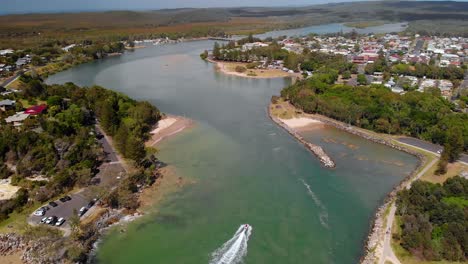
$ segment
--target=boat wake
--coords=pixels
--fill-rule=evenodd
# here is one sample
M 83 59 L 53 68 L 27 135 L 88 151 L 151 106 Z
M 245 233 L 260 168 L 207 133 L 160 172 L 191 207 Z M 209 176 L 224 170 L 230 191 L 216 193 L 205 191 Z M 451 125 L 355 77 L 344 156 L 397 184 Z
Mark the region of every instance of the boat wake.
M 302 179 L 299 180 L 304 184 L 304 185 L 307 189 L 308 194 L 312 197 L 313 200 L 316 205 L 320 210 L 319 217 L 320 222 L 322 226 L 328 229 L 329 228 L 328 221 L 328 213 L 326 208 L 320 200 L 312 190 L 309 184 L 308 184 Z
M 252 231 L 252 226 L 245 224 L 240 226 L 232 238 L 222 245 L 222 246 L 212 253 L 212 258 L 209 264 L 230 264 L 241 263 L 243 259 L 247 253 L 247 247 L 248 241 Z

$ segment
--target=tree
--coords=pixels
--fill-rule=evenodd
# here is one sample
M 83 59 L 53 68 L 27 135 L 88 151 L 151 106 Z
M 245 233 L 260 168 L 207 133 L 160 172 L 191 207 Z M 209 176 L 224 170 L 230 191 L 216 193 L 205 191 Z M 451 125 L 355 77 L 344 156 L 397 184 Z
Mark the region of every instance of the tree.
M 208 57 L 208 52 L 206 49 L 204 52 L 200 54 L 201 59 L 206 60 Z
M 216 59 L 220 59 L 221 57 L 220 46 L 217 41 L 216 43 L 215 41 L 213 49 L 213 53 L 212 53 L 214 58 Z
M 363 74 L 358 74 L 357 77 L 357 81 L 359 85 L 364 85 L 368 84 L 366 76 Z
M 463 152 L 464 146 L 464 141 L 461 129 L 458 127 L 453 126 L 448 129 L 445 148 L 447 152 L 449 162 L 455 162 L 461 156 L 459 155 Z

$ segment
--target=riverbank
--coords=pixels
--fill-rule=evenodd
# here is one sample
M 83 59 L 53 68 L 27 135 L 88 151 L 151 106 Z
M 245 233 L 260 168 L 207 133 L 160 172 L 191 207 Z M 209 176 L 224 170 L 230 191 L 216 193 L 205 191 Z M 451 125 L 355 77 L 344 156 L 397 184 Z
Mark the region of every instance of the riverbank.
M 238 77 L 249 78 L 263 79 L 274 78 L 283 78 L 287 77 L 294 78 L 302 78 L 302 75 L 299 73 L 291 73 L 278 69 L 248 69 L 247 66 L 248 63 L 236 62 L 232 62 L 218 61 L 210 59 L 205 60 L 214 64 L 217 71 L 227 75 L 238 76 Z M 244 72 L 240 72 L 236 71 L 236 67 L 242 67 L 246 70 Z
M 326 125 L 332 126 L 348 133 L 356 135 L 376 143 L 385 145 L 412 155 L 419 159 L 419 163 L 416 168 L 403 179 L 386 197 L 382 205 L 377 208 L 364 246 L 365 251 L 361 259 L 361 263 L 369 264 L 378 262 L 383 255 L 385 236 L 387 228 L 385 223 L 391 207 L 395 200 L 398 192 L 409 185 L 420 176 L 420 172 L 433 165 L 428 162 L 427 157 L 419 152 L 397 143 L 390 135 L 380 134 L 367 130 L 352 126 L 336 120 L 320 115 L 303 113 L 303 112 L 281 98 L 279 98 L 270 104 L 269 109 L 270 115 L 276 116 L 280 118 L 294 120 L 293 123 L 297 123 L 297 120 L 302 120 L 298 123 L 303 124 L 300 129 L 312 129 L 317 126 L 317 122 Z
M 284 129 L 301 143 L 310 151 L 316 156 L 318 157 L 320 161 L 325 167 L 330 168 L 334 168 L 336 165 L 334 161 L 328 155 L 321 146 L 316 145 L 306 141 L 296 130 L 295 128 L 300 127 L 304 127 L 309 124 L 318 123 L 314 120 L 309 120 L 302 118 L 300 118 L 289 120 L 280 119 L 274 116 L 269 109 L 269 115 L 272 120 Z
M 190 128 L 194 125 L 193 121 L 187 118 L 179 116 L 168 115 L 159 121 L 150 133 L 152 137 L 144 144 L 148 147 L 154 147 L 163 140 L 167 138 L 175 135 L 185 130 Z

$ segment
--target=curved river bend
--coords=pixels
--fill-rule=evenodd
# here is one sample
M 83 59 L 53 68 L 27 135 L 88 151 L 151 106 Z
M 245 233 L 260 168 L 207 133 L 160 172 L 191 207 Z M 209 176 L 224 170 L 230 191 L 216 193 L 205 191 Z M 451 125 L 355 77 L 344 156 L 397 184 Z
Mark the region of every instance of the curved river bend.
M 74 82 L 86 86 L 96 84 L 123 92 L 134 98 L 148 100 L 165 112 L 189 117 L 196 121 L 196 127 L 162 143 L 159 156 L 164 161 L 175 166 L 180 175 L 194 179 L 195 183 L 168 197 L 157 208 L 159 213 L 151 213 L 130 225 L 125 233 L 111 232 L 100 246 L 97 257 L 99 263 L 209 263 L 212 253 L 230 239 L 240 224 L 247 223 L 253 227 L 244 263 L 356 263 L 359 259 L 373 214 L 387 193 L 415 167 L 417 160 L 412 156 L 331 128 L 322 128 L 306 133 L 305 138 L 324 147 L 337 163 L 336 169 L 331 170 L 323 168 L 315 157 L 268 118 L 266 111 L 270 98 L 291 82 L 287 79 L 246 79 L 218 74 L 212 65 L 199 59 L 199 54 L 213 45 L 212 41 L 199 41 L 165 46 L 150 47 L 77 67 L 50 77 L 48 83 Z

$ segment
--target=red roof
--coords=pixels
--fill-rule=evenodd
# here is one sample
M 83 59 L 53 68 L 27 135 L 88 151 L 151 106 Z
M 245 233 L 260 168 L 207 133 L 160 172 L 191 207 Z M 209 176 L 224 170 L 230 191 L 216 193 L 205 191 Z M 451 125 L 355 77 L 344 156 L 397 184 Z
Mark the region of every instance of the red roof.
M 25 112 L 26 114 L 35 115 L 41 114 L 43 111 L 47 109 L 47 105 L 43 104 L 41 105 L 32 106 L 28 108 L 27 108 Z

